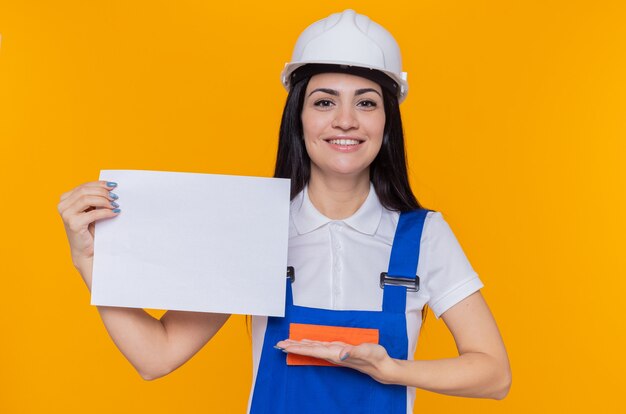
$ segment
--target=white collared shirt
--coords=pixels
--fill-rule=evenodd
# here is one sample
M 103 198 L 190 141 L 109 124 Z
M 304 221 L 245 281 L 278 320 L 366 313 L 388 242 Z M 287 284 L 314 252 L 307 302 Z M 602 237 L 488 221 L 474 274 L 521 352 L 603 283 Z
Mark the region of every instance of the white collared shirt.
M 392 244 L 400 214 L 382 207 L 371 182 L 369 194 L 362 206 L 351 216 L 343 220 L 332 220 L 320 213 L 310 202 L 307 187 L 292 200 L 290 210 L 288 265 L 295 268 L 296 283 L 292 284 L 294 305 L 333 310 L 357 310 L 380 311 L 382 307 L 383 290 L 379 286 L 380 273 L 387 271 Z M 420 244 L 420 255 L 417 273 L 421 279 L 419 292 L 407 292 L 406 313 L 409 359 L 413 358 L 421 325 L 421 310 L 427 303 L 437 318 L 453 305 L 484 286 L 472 268 L 452 231 L 439 212 L 429 212 L 426 218 Z M 254 316 L 252 325 L 253 345 L 253 389 L 261 353 L 268 317 Z M 407 413 L 412 413 L 415 396 L 415 388 L 407 387 Z

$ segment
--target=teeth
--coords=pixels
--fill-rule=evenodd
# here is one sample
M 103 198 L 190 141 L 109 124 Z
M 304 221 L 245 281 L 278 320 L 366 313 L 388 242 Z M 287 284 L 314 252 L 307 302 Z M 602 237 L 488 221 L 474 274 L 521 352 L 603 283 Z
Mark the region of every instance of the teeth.
M 358 145 L 359 143 L 359 141 L 358 140 L 348 139 L 335 139 L 327 141 L 329 142 L 329 143 L 337 145 Z

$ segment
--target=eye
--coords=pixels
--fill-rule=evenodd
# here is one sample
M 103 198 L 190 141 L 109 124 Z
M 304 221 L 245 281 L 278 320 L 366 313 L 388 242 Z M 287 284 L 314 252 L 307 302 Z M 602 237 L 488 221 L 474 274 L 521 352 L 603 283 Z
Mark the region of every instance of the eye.
M 332 101 L 328 99 L 321 99 L 316 101 L 315 101 L 313 105 L 316 107 L 324 108 L 328 108 L 333 105 L 334 105 L 333 101 Z
M 378 106 L 377 102 L 374 101 L 369 99 L 367 99 L 359 102 L 358 102 L 357 106 L 367 108 L 375 108 Z

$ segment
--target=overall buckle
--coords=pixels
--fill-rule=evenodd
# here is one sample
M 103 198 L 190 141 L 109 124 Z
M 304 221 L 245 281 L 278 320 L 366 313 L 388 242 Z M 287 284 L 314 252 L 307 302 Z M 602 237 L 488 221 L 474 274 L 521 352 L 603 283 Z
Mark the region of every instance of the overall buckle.
M 295 270 L 293 266 L 288 266 L 287 269 L 286 277 L 290 279 L 291 283 L 295 282 Z
M 386 272 L 382 272 L 380 276 L 380 288 L 383 289 L 385 285 L 400 286 L 406 287 L 407 291 L 415 292 L 419 291 L 420 279 L 416 274 L 414 278 L 394 275 L 390 275 Z

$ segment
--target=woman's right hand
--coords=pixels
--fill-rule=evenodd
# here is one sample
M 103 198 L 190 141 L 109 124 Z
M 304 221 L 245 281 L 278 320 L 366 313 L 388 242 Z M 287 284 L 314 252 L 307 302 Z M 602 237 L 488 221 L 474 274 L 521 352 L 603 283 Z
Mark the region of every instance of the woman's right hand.
M 140 308 L 97 306 L 98 310 L 108 332 L 115 344 L 145 380 L 158 378 L 172 371 L 188 360 L 211 339 L 229 318 L 229 314 L 177 311 L 167 311 L 160 320 L 155 318 Z M 90 290 L 93 265 L 95 221 L 118 216 L 117 195 L 111 192 L 117 185 L 106 181 L 96 181 L 83 184 L 63 194 L 58 205 L 58 210 L 63 220 L 70 245 L 73 262 Z
M 91 273 L 94 253 L 94 235 L 95 221 L 114 217 L 118 215 L 120 211 L 116 202 L 117 196 L 111 192 L 118 184 L 105 181 L 96 181 L 83 184 L 61 195 L 58 210 L 63 220 L 70 246 L 73 263 L 85 277 L 84 271 Z

